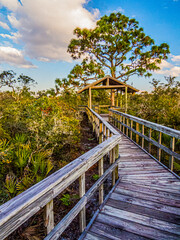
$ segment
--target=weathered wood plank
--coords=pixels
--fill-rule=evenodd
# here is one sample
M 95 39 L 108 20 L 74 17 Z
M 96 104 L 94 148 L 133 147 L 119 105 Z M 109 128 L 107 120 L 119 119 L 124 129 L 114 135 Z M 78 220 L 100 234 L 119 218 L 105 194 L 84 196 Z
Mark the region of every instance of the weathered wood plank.
M 133 236 L 129 235 L 123 236 L 123 232 L 133 233 L 138 239 L 145 238 L 164 240 L 175 239 L 180 239 L 180 180 L 177 178 L 165 168 L 159 164 L 146 154 L 134 145 L 135 149 L 123 135 L 122 140 L 119 146 L 120 157 L 119 170 L 120 181 L 109 197 L 106 203 L 92 225 L 90 232 L 91 231 L 97 232 L 103 236 L 109 237 L 111 239 L 137 239 Z M 124 118 L 123 121 L 125 123 Z
M 161 202 L 159 203 L 149 200 L 145 200 L 137 197 L 138 196 L 134 197 L 125 195 L 116 193 L 117 192 L 113 192 L 110 197 L 110 198 L 115 200 L 118 201 L 123 201 L 129 203 L 130 203 L 141 206 L 158 210 L 163 211 L 169 213 L 177 214 L 180 215 L 180 209 L 178 207 L 174 207 L 163 204 Z
M 88 232 L 84 239 L 87 240 L 109 240 L 109 238 L 105 237 L 102 236 L 96 233 L 92 232 Z
M 145 194 L 149 194 L 148 193 L 154 196 L 158 196 L 162 198 L 165 198 L 177 200 L 179 201 L 180 197 L 180 192 L 177 191 L 176 193 L 167 192 L 166 189 L 167 188 L 161 189 L 155 189 L 150 186 L 145 186 L 139 185 L 135 183 L 128 184 L 130 183 L 126 182 L 120 182 L 117 187 L 117 189 L 121 188 L 126 189 L 132 191 L 140 192 Z
M 128 181 L 129 184 L 133 184 L 135 182 L 139 185 L 150 187 L 153 189 L 155 189 L 160 190 L 165 189 L 166 192 L 174 193 L 178 193 L 180 192 L 180 188 L 178 186 L 178 188 L 175 186 L 169 185 L 167 188 L 167 183 L 163 184 L 161 180 L 161 182 L 159 181 L 153 180 L 155 181 L 135 180 L 137 181 L 133 180 L 129 181 L 131 180 Z M 121 182 L 127 182 L 127 180 L 121 180 Z
M 123 229 L 126 231 L 131 232 L 138 235 L 146 237 L 151 239 L 162 240 L 179 240 L 179 236 L 175 235 L 177 234 L 172 234 L 165 231 L 159 230 L 152 227 L 149 227 L 142 224 L 136 223 L 136 222 L 124 219 L 119 216 L 117 219 L 116 217 L 107 215 L 103 213 L 102 213 L 98 215 L 97 220 L 99 222 L 103 223 L 108 224 L 114 228 Z
M 123 113 L 121 113 L 115 110 L 111 109 L 110 110 L 110 111 L 122 116 L 128 117 L 129 119 L 139 123 L 140 124 L 145 125 L 147 127 L 151 128 L 155 130 L 160 131 L 166 134 L 176 138 L 180 139 L 180 131 L 174 129 L 158 124 L 152 122 L 136 117 L 134 117 L 134 116 Z
M 121 194 L 124 195 L 128 196 L 142 199 L 154 202 L 162 203 L 163 204 L 176 207 L 180 207 L 180 198 L 176 200 L 168 198 L 163 197 L 158 195 L 155 196 L 151 194 L 151 191 L 149 194 L 149 192 L 145 194 L 145 193 L 129 190 L 123 188 L 119 188 L 117 187 L 114 192 L 121 195 Z
M 46 205 L 45 210 L 45 226 L 47 229 L 47 234 L 51 233 L 50 232 L 54 227 L 54 217 L 53 204 L 53 200 L 52 200 Z
M 147 174 L 148 176 L 151 172 L 151 174 L 154 173 L 161 173 L 159 174 L 164 173 L 165 173 L 168 171 L 164 169 L 164 170 L 154 168 L 150 167 L 152 168 L 145 168 L 137 169 L 137 168 L 133 170 L 131 169 L 128 171 L 127 169 L 123 169 L 119 171 L 120 176 L 123 176 L 128 174 L 129 175 L 143 175 L 141 174 L 145 175 Z
M 176 214 L 171 214 L 158 210 L 157 210 L 150 208 L 138 205 L 136 205 L 122 201 L 118 201 L 113 199 L 109 199 L 106 204 L 109 206 L 123 210 L 125 210 L 129 212 L 136 213 L 142 215 L 148 216 L 161 220 L 172 223 L 177 224 L 178 224 L 180 220 L 180 216 Z
M 100 235 L 104 237 L 108 237 L 110 239 L 116 240 L 125 239 L 142 240 L 146 240 L 149 239 L 129 232 L 128 232 L 121 228 L 121 229 L 113 227 L 113 228 L 107 224 L 103 223 L 103 224 L 99 222 L 95 222 L 92 226 L 91 228 L 91 232 L 98 233 Z
M 86 224 L 86 212 L 85 205 L 80 212 L 79 217 L 80 232 L 83 232 L 84 228 L 85 230 Z M 82 198 L 84 196 L 85 192 L 85 173 L 83 173 L 79 178 L 79 197 Z
M 128 220 L 133 221 L 136 223 L 142 224 L 149 227 L 152 227 L 152 224 L 154 228 L 167 232 L 180 235 L 180 225 L 175 224 L 166 222 L 161 220 L 155 219 L 151 217 L 145 216 L 138 214 L 134 214 L 136 213 L 129 212 L 115 208 L 105 205 L 103 208 L 102 213 L 104 213 L 106 214 L 114 217 Z

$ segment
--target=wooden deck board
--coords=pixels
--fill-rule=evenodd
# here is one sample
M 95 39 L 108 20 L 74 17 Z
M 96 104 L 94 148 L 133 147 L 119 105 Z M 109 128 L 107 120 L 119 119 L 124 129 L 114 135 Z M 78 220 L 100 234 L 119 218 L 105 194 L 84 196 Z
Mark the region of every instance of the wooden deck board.
M 122 136 L 122 140 L 119 146 L 121 161 L 119 165 L 119 171 L 120 181 L 116 187 L 87 231 L 84 239 L 89 240 L 104 239 L 129 239 L 136 240 L 147 239 L 170 240 L 176 240 L 180 239 L 180 180 L 139 148 L 132 142 L 124 136 Z

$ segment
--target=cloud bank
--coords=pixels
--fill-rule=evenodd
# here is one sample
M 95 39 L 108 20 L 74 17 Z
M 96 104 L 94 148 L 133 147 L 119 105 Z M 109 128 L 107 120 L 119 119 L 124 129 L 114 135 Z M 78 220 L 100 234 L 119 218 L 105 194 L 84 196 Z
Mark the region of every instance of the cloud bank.
M 11 11 L 7 18 L 8 18 L 9 24 L 12 30 L 9 34 L 1 34 L 1 37 L 10 39 L 15 42 L 23 44 L 24 48 L 24 52 L 28 57 L 42 61 L 60 60 L 63 61 L 72 61 L 67 51 L 67 47 L 70 41 L 73 36 L 73 31 L 76 27 L 80 27 L 93 28 L 95 25 L 97 17 L 99 13 L 98 10 L 94 10 L 94 12 L 89 12 L 84 6 L 87 0 L 40 0 L 22 0 L 22 5 L 16 0 L 0 0 L 0 6 L 3 6 L 7 8 Z
M 161 70 L 156 71 L 157 74 L 168 75 L 174 76 L 175 77 L 179 77 L 180 75 L 180 67 L 178 62 L 180 62 L 180 55 L 171 55 L 170 58 L 171 61 L 177 65 L 174 65 L 170 63 L 165 60 L 162 60 L 162 63 L 159 65 L 160 69 Z
M 0 63 L 7 63 L 16 66 L 24 68 L 35 68 L 37 67 L 30 62 L 26 60 L 25 59 L 23 55 L 22 51 L 19 50 L 12 47 L 10 47 L 0 46 Z

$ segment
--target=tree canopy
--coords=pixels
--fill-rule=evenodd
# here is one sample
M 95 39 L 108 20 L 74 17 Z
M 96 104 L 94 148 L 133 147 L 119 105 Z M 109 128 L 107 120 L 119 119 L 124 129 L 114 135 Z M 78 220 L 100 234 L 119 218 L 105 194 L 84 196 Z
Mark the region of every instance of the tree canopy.
M 159 68 L 158 64 L 160 64 L 162 59 L 167 59 L 168 52 L 170 53 L 168 44 L 164 43 L 155 46 L 155 41 L 149 36 L 145 34 L 143 28 L 139 27 L 139 23 L 133 18 L 132 19 L 118 12 L 119 13 L 111 13 L 109 16 L 105 15 L 96 23 L 96 27 L 93 29 L 85 29 L 76 28 L 74 31 L 76 38 L 72 39 L 68 47 L 68 51 L 71 55 L 73 59 L 76 59 L 89 56 L 90 61 L 95 62 L 102 68 L 109 71 L 112 77 L 120 78 L 126 82 L 129 78 L 129 77 L 135 74 L 147 77 L 152 76 L 151 71 L 160 69 Z
M 71 80 L 75 79 L 79 81 L 79 85 L 81 86 L 81 85 L 85 86 L 88 85 L 88 81 L 104 77 L 105 74 L 102 68 L 102 66 L 95 61 L 91 59 L 89 62 L 87 58 L 83 60 L 81 64 L 76 64 L 68 76 L 69 79 Z

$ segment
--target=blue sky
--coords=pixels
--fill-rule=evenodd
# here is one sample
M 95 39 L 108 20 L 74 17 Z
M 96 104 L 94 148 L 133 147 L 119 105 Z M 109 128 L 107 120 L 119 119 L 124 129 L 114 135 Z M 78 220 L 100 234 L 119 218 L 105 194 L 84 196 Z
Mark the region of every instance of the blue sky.
M 131 18 L 134 18 L 139 21 L 139 25 L 144 28 L 144 32 L 155 40 L 155 44 L 159 44 L 165 42 L 169 44 L 171 53 L 168 60 L 163 62 L 161 66 L 161 70 L 153 74 L 154 78 L 164 81 L 164 76 L 174 75 L 180 81 L 180 11 L 180 0 L 151 0 L 147 1 L 139 0 L 120 0 L 116 1 L 100 0 L 65 0 L 25 0 L 21 0 L 22 5 L 16 0 L 0 0 L 0 72 L 4 70 L 13 70 L 18 74 L 22 73 L 33 78 L 38 82 L 37 89 L 45 89 L 53 87 L 55 78 L 59 78 L 66 77 L 76 63 L 70 57 L 66 52 L 67 46 L 72 36 L 73 29 L 77 26 L 82 27 L 94 27 L 97 20 L 102 16 L 110 13 L 114 11 L 119 11 Z M 143 77 L 133 77 L 129 80 L 129 84 L 133 83 L 133 86 L 141 90 L 151 90 L 150 82 L 152 78 L 146 79 Z

